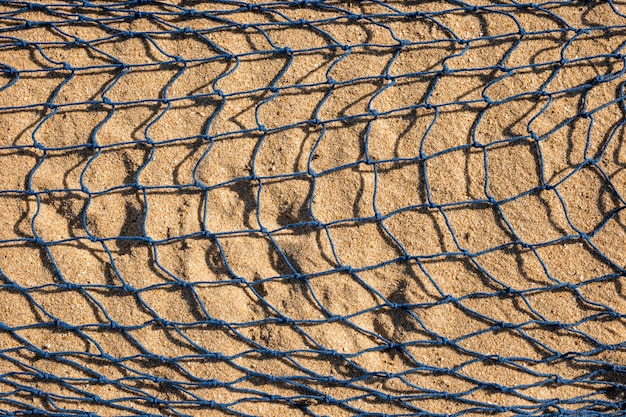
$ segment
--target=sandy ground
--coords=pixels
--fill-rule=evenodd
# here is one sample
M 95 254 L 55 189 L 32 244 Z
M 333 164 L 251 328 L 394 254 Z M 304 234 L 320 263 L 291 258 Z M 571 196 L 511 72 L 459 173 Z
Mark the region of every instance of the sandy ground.
M 478 2 L 476 11 L 449 2 L 327 2 L 323 5 L 275 3 L 258 8 L 229 3 L 180 1 L 102 8 L 50 2 L 47 8 L 31 10 L 16 2 L 0 3 L 0 63 L 4 69 L 0 101 L 0 412 L 60 413 L 191 415 L 319 416 L 450 414 L 537 414 L 576 409 L 609 413 L 619 411 L 623 400 L 625 351 L 626 165 L 624 79 L 625 2 L 579 2 L 522 8 Z

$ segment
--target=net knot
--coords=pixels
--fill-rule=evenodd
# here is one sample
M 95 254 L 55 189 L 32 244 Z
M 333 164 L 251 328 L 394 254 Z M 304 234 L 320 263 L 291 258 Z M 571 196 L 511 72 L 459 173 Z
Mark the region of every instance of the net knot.
M 150 397 L 145 400 L 148 404 L 157 406 L 164 405 L 165 403 L 165 401 L 155 397 Z
M 217 380 L 213 379 L 206 379 L 199 382 L 199 385 L 205 387 L 214 387 L 219 385 L 219 383 Z
M 40 372 L 38 376 L 38 378 L 44 381 L 53 381 L 57 379 L 57 377 L 51 374 L 44 372 Z
M 118 288 L 118 289 L 123 292 L 129 294 L 135 293 L 136 292 L 135 288 L 131 285 L 125 282 Z
M 43 391 L 36 388 L 29 388 L 30 393 L 35 396 L 38 397 L 43 397 L 47 398 L 48 397 L 46 393 L 43 392 Z M 34 411 L 32 414 L 35 415 L 37 410 L 31 410 Z
M 191 282 L 181 280 L 177 282 L 178 286 L 182 289 L 186 289 L 193 288 L 193 283 L 189 283 Z
M 164 328 L 169 326 L 169 322 L 166 320 L 160 317 L 156 317 L 152 319 L 151 322 Z
M 122 330 L 123 328 L 120 324 L 113 320 L 111 320 L 108 325 L 113 330 Z
M 308 120 L 308 124 L 312 126 L 317 127 L 322 124 L 320 119 L 316 117 L 312 119 L 310 119 Z
M 218 360 L 222 360 L 225 358 L 224 357 L 221 353 L 217 352 L 205 352 L 202 356 L 207 360 L 211 360 L 215 361 Z M 210 380 L 216 382 L 218 382 L 215 380 Z
M 454 371 L 452 369 L 445 367 L 441 368 L 435 368 L 434 370 L 437 374 L 444 375 L 450 375 L 454 374 Z M 451 394 L 446 394 L 449 395 Z
M 613 318 L 617 319 L 621 319 L 623 316 L 623 314 L 621 314 L 618 312 L 614 310 L 608 310 L 610 311 L 606 311 L 605 314 Z
M 495 69 L 501 72 L 507 73 L 511 73 L 511 70 L 508 68 L 500 64 L 495 66 Z
M 452 302 L 456 299 L 454 297 L 450 295 L 446 295 L 446 296 L 442 298 L 439 302 L 439 304 L 445 304 L 451 302 Z
M 485 358 L 488 361 L 498 363 L 502 361 L 502 357 L 500 355 L 494 354 L 495 355 L 491 355 Z
M 386 402 L 392 402 L 394 399 L 395 398 L 390 395 L 382 392 L 375 392 L 374 394 L 377 398 Z
M 520 293 L 519 291 L 514 289 L 511 287 L 508 286 L 503 289 L 504 293 L 508 295 L 519 295 Z
M 324 402 L 328 404 L 334 405 L 341 404 L 344 402 L 333 397 L 328 395 L 324 395 L 323 398 Z
M 339 315 L 334 315 L 328 318 L 329 323 L 330 322 L 344 322 L 345 320 L 345 318 L 343 316 Z
M 329 350 L 326 352 L 329 356 L 334 357 L 339 357 L 341 356 L 337 351 L 333 349 L 334 350 Z
M 562 329 L 565 327 L 562 322 L 556 321 L 546 321 L 542 323 L 546 326 L 551 327 L 553 327 L 558 329 Z
M 510 393 L 515 392 L 515 389 L 510 387 L 505 386 L 507 385 L 493 384 L 492 387 L 493 388 L 499 391 L 507 394 Z
M 341 271 L 346 272 L 350 274 L 354 274 L 355 272 L 354 268 L 348 265 L 345 265 L 340 268 Z
M 58 288 L 70 291 L 79 290 L 83 287 L 82 286 L 74 283 L 68 282 L 61 284 L 58 287 Z
M 58 329 L 63 330 L 67 330 L 69 327 L 66 323 L 57 318 L 54 318 L 51 322 L 52 326 Z

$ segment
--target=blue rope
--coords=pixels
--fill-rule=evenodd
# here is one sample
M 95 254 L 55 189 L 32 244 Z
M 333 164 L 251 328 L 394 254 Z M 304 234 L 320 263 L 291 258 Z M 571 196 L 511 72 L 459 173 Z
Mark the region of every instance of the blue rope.
M 115 2 L 67 0 L 45 4 L 2 0 L 0 4 L 0 94 L 8 94 L 16 102 L 0 107 L 0 115 L 35 112 L 30 144 L 2 139 L 0 161 L 10 155 L 25 156 L 36 161 L 18 185 L 0 190 L 0 197 L 35 203 L 28 233 L 0 240 L 0 254 L 8 248 L 36 248 L 54 276 L 50 282 L 28 285 L 14 273 L 0 269 L 0 299 L 9 294 L 21 296 L 40 319 L 39 323 L 16 325 L 0 321 L 0 335 L 13 342 L 0 348 L 0 415 L 96 416 L 99 409 L 106 415 L 195 415 L 200 412 L 252 417 L 250 405 L 278 404 L 315 417 L 321 405 L 355 416 L 419 416 L 506 413 L 510 415 L 575 416 L 624 415 L 626 368 L 607 357 L 626 348 L 626 340 L 608 344 L 586 328 L 626 320 L 626 312 L 585 296 L 585 290 L 597 284 L 616 283 L 626 276 L 625 266 L 598 245 L 595 238 L 618 220 L 626 204 L 622 178 L 604 167 L 612 145 L 623 148 L 626 119 L 626 41 L 610 51 L 598 46 L 596 54 L 575 57 L 569 52 L 580 39 L 622 39 L 626 28 L 626 8 L 621 2 L 557 0 L 539 3 L 503 2 L 477 5 L 457 0 L 440 1 L 433 7 L 410 2 L 301 0 L 258 3 L 232 0 L 193 3 L 137 0 Z M 373 171 L 372 213 L 325 220 L 313 206 L 326 177 L 364 168 Z M 475 198 L 440 201 L 431 166 L 456 152 L 482 154 L 484 174 L 483 194 Z M 504 207 L 544 193 L 557 200 L 570 231 L 541 242 L 526 242 Z M 538 184 L 508 197 L 495 196 L 490 185 L 496 180 L 488 154 L 493 150 L 526 145 L 537 162 Z M 150 198 L 161 193 L 192 195 L 202 201 L 198 230 L 157 239 L 147 232 L 148 217 L 160 209 Z M 372 151 L 372 125 L 380 120 L 413 119 L 427 113 L 431 120 L 412 156 L 377 157 Z M 266 175 L 259 154 L 270 135 L 299 129 L 317 137 L 306 158 L 306 169 Z M 581 229 L 562 190 L 571 179 L 592 171 L 614 204 L 592 229 Z M 162 262 L 164 247 L 196 240 L 210 243 L 222 271 L 220 280 L 191 281 Z M 417 212 L 440 218 L 453 245 L 436 253 L 415 253 L 388 223 L 404 214 Z M 138 195 L 141 205 L 136 230 L 103 237 L 87 216 L 99 197 L 126 194 Z M 346 250 L 333 234 L 337 229 L 374 225 L 396 251 L 396 256 L 362 265 L 341 261 Z M 559 279 L 545 262 L 545 249 L 572 243 L 581 244 L 612 272 L 586 277 L 576 284 Z M 417 302 L 385 295 L 364 276 L 391 266 L 413 266 L 437 292 L 433 299 Z M 225 240 L 249 236 L 261 237 L 284 267 L 275 276 L 243 276 L 231 262 Z M 242 137 L 258 138 L 244 175 L 208 184 L 199 171 L 221 143 Z M 68 243 L 100 248 L 110 269 L 108 284 L 81 284 L 69 277 L 54 250 Z M 311 185 L 299 218 L 288 218 L 277 227 L 264 224 L 262 195 L 273 183 L 295 180 Z M 482 249 L 465 246 L 451 213 L 457 210 L 492 210 L 509 240 Z M 584 142 L 583 158 L 557 180 L 546 173 L 545 142 L 582 121 L 588 124 Z M 243 287 L 257 302 L 259 317 L 249 321 L 228 321 L 212 316 L 199 290 L 206 288 Z M 161 151 L 184 145 L 198 156 L 188 182 L 169 185 L 141 183 L 140 178 Z M 517 289 L 493 274 L 481 259 L 504 251 L 523 252 L 539 264 L 546 280 Z M 313 284 L 342 273 L 377 300 L 377 304 L 349 314 L 335 314 Z M 211 230 L 208 219 L 212 192 L 249 187 L 245 199 L 255 220 L 235 229 Z M 36 226 L 45 201 L 60 193 L 83 201 L 80 214 L 71 220 L 82 233 L 48 240 Z M 143 152 L 143 161 L 123 183 L 96 190 L 87 178 L 89 171 L 111 151 L 126 149 Z M 416 168 L 415 189 L 423 189 L 422 202 L 387 210 L 382 208 L 383 172 L 390 165 Z M 522 100 L 537 102 L 522 134 L 510 133 L 486 143 L 479 132 L 490 113 Z M 281 244 L 280 235 L 289 232 L 329 241 L 329 269 L 307 273 Z M 364 124 L 358 158 L 322 169 L 315 162 L 337 126 L 350 126 Z M 433 138 L 446 112 L 461 108 L 476 114 L 466 143 L 429 153 L 424 144 Z M 44 163 L 60 153 L 84 158 L 77 186 L 42 190 L 34 183 Z M 100 322 L 71 324 L 46 309 L 38 294 L 67 292 L 79 295 L 99 313 Z M 490 283 L 482 290 L 454 296 L 431 270 L 431 264 L 459 261 Z M 299 288 L 321 314 L 319 319 L 293 318 L 271 302 L 266 287 L 285 282 Z M 176 137 L 160 137 L 155 128 L 178 107 L 190 103 L 212 108 L 199 134 L 179 130 Z M 186 294 L 200 318 L 193 322 L 165 320 L 144 298 L 156 289 Z M 68 110 L 105 115 L 71 144 L 43 133 L 44 126 Z M 566 293 L 584 308 L 586 316 L 565 323 L 547 318 L 530 299 L 537 294 Z M 451 307 L 485 327 L 450 338 L 430 328 L 423 316 L 440 307 Z M 119 266 L 119 253 L 126 247 L 149 248 L 149 265 L 165 277 L 163 282 L 141 286 Z M 372 342 L 372 348 L 338 353 L 312 334 L 313 327 L 337 323 Z M 468 38 L 445 23 L 461 15 L 506 18 L 516 30 Z M 265 126 L 262 111 L 275 100 L 294 95 L 313 110 L 307 118 Z M 307 349 L 274 349 L 250 337 L 247 329 L 271 325 L 288 327 L 306 342 Z M 157 96 L 114 98 L 112 91 L 139 71 L 169 78 Z M 363 52 L 389 57 L 382 71 L 343 80 L 333 78 L 333 68 Z M 245 62 L 271 60 L 283 65 L 266 85 L 247 88 L 228 81 L 228 77 L 245 70 Z M 118 322 L 96 295 L 129 297 L 152 318 L 134 326 Z M 129 108 L 150 109 L 154 113 L 145 124 L 134 126 L 137 137 L 121 136 L 112 141 L 103 140 L 103 131 Z M 195 354 L 163 356 L 152 352 L 136 332 L 153 328 L 175 336 Z M 528 356 L 511 356 L 479 349 L 468 340 L 506 332 L 529 346 Z M 510 299 L 532 319 L 510 323 L 470 308 L 470 301 Z M 372 315 L 402 316 L 415 330 L 412 340 L 403 341 L 359 324 Z M 439 84 L 454 76 L 484 78 L 479 93 L 447 101 L 434 99 Z M 204 348 L 185 331 L 218 329 L 248 349 L 229 354 Z M 83 351 L 46 349 L 28 338 L 36 331 L 70 334 L 94 348 Z M 231 102 L 245 97 L 254 100 L 254 125 L 223 128 L 219 123 Z M 326 57 L 328 65 L 322 80 L 287 83 L 286 74 L 309 56 Z M 559 59 L 530 59 L 521 65 L 509 60 L 521 45 L 536 40 L 559 44 Z M 483 45 L 510 45 L 497 63 L 458 68 L 451 63 Z M 355 106 L 330 115 L 322 109 L 346 88 L 375 87 L 365 100 L 364 110 Z M 522 373 L 534 382 L 511 384 L 481 380 L 469 370 L 475 365 L 492 365 Z M 174 86 L 198 66 L 210 64 L 225 68 L 202 87 L 180 96 Z M 535 131 L 535 120 L 547 117 L 553 102 L 570 97 L 578 98 L 578 108 L 545 133 Z M 111 76 L 90 99 L 62 100 L 66 87 L 94 73 Z M 435 65 L 416 63 L 414 72 L 396 74 L 394 65 L 404 54 L 431 49 L 450 52 Z M 20 83 L 31 80 L 60 80 L 46 99 L 23 102 L 16 96 Z M 467 359 L 454 367 L 438 366 L 413 354 L 415 346 L 451 351 Z M 541 85 L 498 98 L 497 87 L 505 79 L 528 73 L 543 77 Z M 404 85 L 423 92 L 420 100 L 378 110 L 376 100 Z M 97 330 L 122 336 L 138 353 L 121 356 L 110 353 L 91 335 Z M 282 47 L 274 35 L 296 29 L 323 39 L 323 46 Z M 198 377 L 190 369 L 189 362 L 224 364 L 238 375 L 235 379 Z M 571 26 L 567 14 L 580 9 L 583 15 L 597 7 L 612 18 L 604 25 Z M 410 366 L 399 372 L 375 370 L 363 365 L 368 354 L 400 358 Z M 337 38 L 337 29 L 355 27 L 387 34 L 389 43 L 374 37 L 348 44 Z M 168 52 L 167 42 L 190 39 L 207 47 L 206 56 L 186 57 Z M 225 37 L 253 33 L 265 44 L 236 53 L 219 44 Z M 136 62 L 113 46 L 134 39 L 154 53 L 152 62 Z M 395 23 L 428 25 L 438 34 L 418 40 L 405 40 L 394 29 Z M 622 113 L 622 119 L 608 128 L 601 145 L 594 151 L 591 137 L 609 108 Z M 420 374 L 454 378 L 466 389 L 449 391 L 420 385 Z M 556 348 L 531 329 L 581 339 L 580 350 Z M 90 55 L 92 66 L 54 59 L 53 49 L 80 49 Z M 555 81 L 563 72 L 594 66 L 597 76 L 564 86 Z M 288 365 L 291 373 L 265 373 L 251 367 L 251 358 L 272 359 Z M 303 364 L 308 357 L 350 369 L 345 374 L 322 373 Z M 111 387 L 125 396 L 112 398 L 94 394 L 89 387 Z M 616 84 L 611 100 L 598 104 L 592 94 Z M 12 54 L 29 54 L 37 65 L 27 66 L 5 59 Z M 76 370 L 82 378 L 46 370 L 49 362 Z M 455 411 L 434 414 L 425 403 L 455 404 Z M 559 398 L 560 387 L 587 387 L 583 394 Z M 546 28 L 525 27 L 524 20 L 536 16 Z M 125 30 L 138 21 L 149 22 L 151 30 Z M 575 376 L 559 374 L 562 363 L 579 370 Z M 52 40 L 34 40 L 32 31 L 46 31 Z M 169 368 L 168 376 L 159 376 L 148 364 Z M 125 376 L 108 377 L 103 368 L 113 367 Z M 202 393 L 229 392 L 227 400 Z M 490 399 L 490 394 L 505 395 L 508 403 Z M 82 38 L 85 27 L 100 37 Z M 553 397 L 536 395 L 542 388 Z M 5 164 L 3 176 L 14 175 Z M 385 385 L 391 380 L 402 390 Z

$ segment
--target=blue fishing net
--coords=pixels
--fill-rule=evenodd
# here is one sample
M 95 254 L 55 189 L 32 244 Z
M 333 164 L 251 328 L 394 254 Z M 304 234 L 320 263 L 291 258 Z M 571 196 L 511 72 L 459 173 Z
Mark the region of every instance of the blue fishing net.
M 0 415 L 211 415 L 404 416 L 433 415 L 623 415 L 626 355 L 625 300 L 626 207 L 625 80 L 626 4 L 618 1 L 324 1 L 85 1 L 0 2 L 0 220 Z

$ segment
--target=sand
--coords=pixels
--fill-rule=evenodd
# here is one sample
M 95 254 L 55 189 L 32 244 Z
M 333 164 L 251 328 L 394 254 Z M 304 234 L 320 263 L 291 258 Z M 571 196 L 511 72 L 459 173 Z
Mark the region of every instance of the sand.
M 329 2 L 252 4 L 180 1 L 117 5 L 97 1 L 82 6 L 48 1 L 31 10 L 16 2 L 0 4 L 0 61 L 5 69 L 0 96 L 0 409 L 5 414 L 182 415 L 314 416 L 556 413 L 574 409 L 600 413 L 620 412 L 623 402 L 626 296 L 626 146 L 624 140 L 624 55 L 626 3 L 614 2 L 547 3 L 542 9 L 475 1 L 476 10 L 445 2 Z

